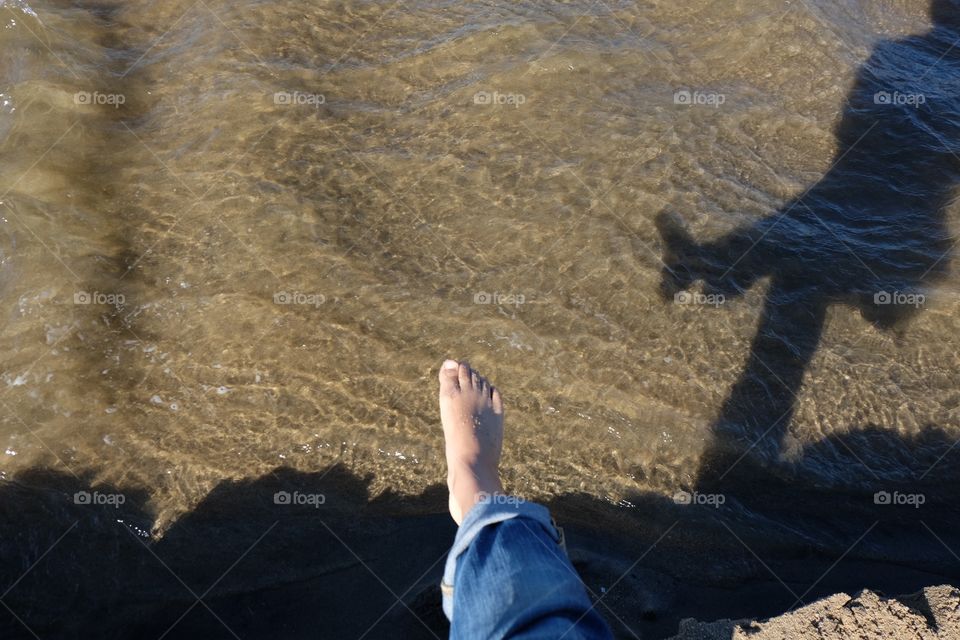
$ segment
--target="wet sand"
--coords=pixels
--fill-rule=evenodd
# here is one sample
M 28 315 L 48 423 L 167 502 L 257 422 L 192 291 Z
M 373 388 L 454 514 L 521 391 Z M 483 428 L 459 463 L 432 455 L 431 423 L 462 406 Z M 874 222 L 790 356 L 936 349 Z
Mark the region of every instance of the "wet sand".
M 371 495 L 371 478 L 359 478 L 340 465 L 307 475 L 284 467 L 257 479 L 223 482 L 160 539 L 151 539 L 147 495 L 125 492 L 132 500 L 118 507 L 77 505 L 65 498 L 80 491 L 119 492 L 117 487 L 85 484 L 68 475 L 34 471 L 2 486 L 0 554 L 22 564 L 6 568 L 20 577 L 5 600 L 23 618 L 3 620 L 3 637 L 29 637 L 24 622 L 40 637 L 85 638 L 94 628 L 101 637 L 307 638 L 311 637 L 444 638 L 449 629 L 440 609 L 439 584 L 444 558 L 456 527 L 445 510 L 446 492 L 440 484 L 418 496 Z M 622 510 L 584 494 L 569 494 L 547 503 L 566 531 L 569 554 L 599 610 L 620 638 L 731 638 L 736 625 L 776 617 L 762 626 L 769 638 L 789 627 L 789 638 L 848 638 L 860 632 L 907 638 L 956 638 L 957 590 L 941 589 L 928 598 L 901 599 L 912 612 L 871 601 L 866 606 L 850 605 L 841 593 L 858 594 L 866 583 L 888 594 L 914 593 L 944 581 L 943 565 L 933 557 L 925 570 L 892 565 L 881 558 L 833 558 L 783 536 L 781 552 L 758 559 L 747 547 L 762 548 L 766 533 L 717 519 L 712 513 L 651 496 L 634 496 L 645 517 L 624 517 Z M 939 605 L 936 621 L 949 622 L 934 635 L 899 635 L 896 619 L 919 628 Z M 276 503 L 275 496 L 282 492 L 324 496 L 323 505 Z M 30 567 L 37 549 L 49 549 L 42 562 Z M 831 609 L 848 615 L 840 621 Z M 828 619 L 830 628 L 814 623 Z

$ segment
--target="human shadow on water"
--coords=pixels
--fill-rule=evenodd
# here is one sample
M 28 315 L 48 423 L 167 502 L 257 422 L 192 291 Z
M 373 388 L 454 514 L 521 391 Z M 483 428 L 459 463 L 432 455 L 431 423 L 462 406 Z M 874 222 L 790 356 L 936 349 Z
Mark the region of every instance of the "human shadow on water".
M 952 244 L 945 217 L 960 176 L 960 64 L 960 11 L 956 2 L 936 0 L 931 5 L 932 28 L 927 33 L 879 44 L 859 72 L 836 130 L 837 152 L 825 176 L 773 215 L 708 242 L 696 243 L 673 214 L 663 213 L 656 219 L 665 247 L 662 293 L 671 298 L 702 279 L 705 292 L 735 298 L 763 277 L 770 280 L 765 302 L 746 366 L 725 401 L 712 431 L 712 441 L 702 461 L 698 483 L 704 491 L 718 490 L 748 451 L 751 459 L 777 462 L 806 370 L 820 342 L 828 307 L 833 304 L 851 305 L 880 330 L 900 330 L 922 304 L 927 287 L 948 272 Z
M 828 307 L 837 304 L 853 307 L 878 330 L 904 332 L 912 316 L 923 306 L 926 292 L 949 271 L 953 243 L 946 220 L 960 174 L 960 2 L 933 0 L 930 10 L 933 27 L 923 34 L 880 43 L 860 69 L 835 132 L 838 151 L 822 178 L 771 216 L 707 242 L 697 243 L 674 213 L 660 213 L 656 222 L 665 247 L 661 291 L 667 299 L 688 295 L 685 290 L 702 280 L 704 293 L 737 297 L 763 278 L 769 282 L 758 327 L 744 369 L 720 409 L 688 496 L 725 501 L 717 522 L 759 558 L 777 547 L 776 558 L 835 557 L 838 571 L 852 578 L 851 586 L 879 588 L 923 567 L 956 581 L 958 573 L 956 524 L 960 510 L 956 439 L 933 424 L 910 437 L 876 425 L 845 425 L 851 430 L 806 447 L 788 463 L 781 456 L 803 377 L 820 343 Z M 767 573 L 797 596 L 790 609 L 823 587 L 819 577 L 769 565 Z M 892 563 L 878 573 L 854 571 L 857 561 L 885 558 Z M 892 506 L 913 506 L 894 515 Z

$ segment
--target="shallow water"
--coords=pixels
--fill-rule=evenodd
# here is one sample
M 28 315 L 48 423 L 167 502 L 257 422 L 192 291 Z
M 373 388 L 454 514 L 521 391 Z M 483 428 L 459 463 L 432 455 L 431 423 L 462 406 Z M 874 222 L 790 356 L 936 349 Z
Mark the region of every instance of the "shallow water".
M 839 147 L 834 132 L 859 69 L 879 44 L 930 29 L 924 2 L 570 2 L 90 2 L 0 2 L 1 294 L 7 302 L 0 338 L 1 468 L 6 477 L 38 464 L 147 492 L 160 532 L 223 480 L 257 477 L 282 464 L 308 472 L 338 462 L 373 479 L 373 490 L 416 494 L 444 477 L 436 404 L 435 369 L 445 356 L 467 358 L 504 390 L 508 405 L 505 481 L 512 490 L 532 498 L 581 491 L 629 509 L 628 495 L 652 491 L 668 496 L 697 484 L 699 462 L 747 360 L 770 281 L 763 275 L 719 304 L 678 304 L 661 294 L 663 243 L 654 218 L 672 210 L 698 240 L 714 239 L 771 215 L 822 178 Z M 749 457 L 800 473 L 806 483 L 844 487 L 903 476 L 947 453 L 947 447 L 892 456 L 863 444 L 852 463 L 836 445 L 804 448 L 871 425 L 908 440 L 935 425 L 948 441 L 960 437 L 957 278 L 939 267 L 923 286 L 924 302 L 907 322 L 888 329 L 871 322 L 845 300 L 827 306 L 821 339 L 804 369 L 793 412 L 779 439 L 750 449 Z M 798 227 L 771 238 L 786 245 L 824 241 Z M 956 228 L 956 207 L 946 201 L 934 212 L 946 234 Z M 796 258 L 818 275 L 829 271 L 829 251 Z M 937 66 L 938 82 L 958 82 L 960 70 L 951 59 Z M 853 254 L 876 240 L 848 228 Z M 913 233 L 895 220 L 887 245 Z M 960 107 L 936 102 L 945 121 Z M 699 104 L 676 103 L 681 89 Z M 884 252 L 865 260 L 876 270 Z

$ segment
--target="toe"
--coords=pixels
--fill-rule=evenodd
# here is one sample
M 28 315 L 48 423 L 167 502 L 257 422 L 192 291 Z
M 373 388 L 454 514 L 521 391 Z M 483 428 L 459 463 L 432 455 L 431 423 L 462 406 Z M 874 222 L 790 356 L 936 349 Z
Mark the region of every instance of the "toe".
M 493 409 L 496 414 L 503 414 L 503 404 L 501 395 L 498 389 L 491 387 L 491 393 L 492 403 Z
M 469 389 L 472 383 L 471 376 L 472 376 L 472 372 L 468 363 L 466 362 L 460 362 L 458 372 L 459 382 L 461 389 Z
M 447 394 L 455 392 L 460 389 L 458 371 L 459 366 L 456 361 L 448 359 L 444 362 L 439 371 L 440 389 L 441 394 Z
M 478 389 L 478 391 L 481 387 L 483 378 L 475 371 L 472 371 L 471 380 L 473 388 Z

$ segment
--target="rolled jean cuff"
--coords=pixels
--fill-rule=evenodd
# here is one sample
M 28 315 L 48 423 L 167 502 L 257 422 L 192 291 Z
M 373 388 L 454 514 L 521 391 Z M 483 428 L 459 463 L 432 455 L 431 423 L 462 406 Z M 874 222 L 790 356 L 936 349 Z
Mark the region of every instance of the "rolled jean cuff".
M 483 498 L 470 509 L 460 526 L 448 555 L 441 585 L 443 609 L 447 618 L 452 621 L 454 584 L 458 559 L 469 547 L 472 542 L 485 527 L 515 518 L 523 518 L 539 523 L 553 541 L 560 544 L 561 535 L 553 524 L 549 510 L 543 506 L 514 496 L 492 495 Z

